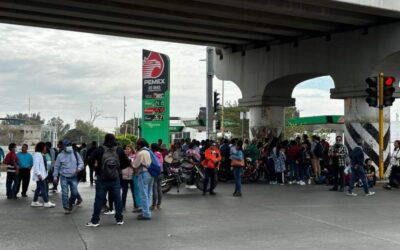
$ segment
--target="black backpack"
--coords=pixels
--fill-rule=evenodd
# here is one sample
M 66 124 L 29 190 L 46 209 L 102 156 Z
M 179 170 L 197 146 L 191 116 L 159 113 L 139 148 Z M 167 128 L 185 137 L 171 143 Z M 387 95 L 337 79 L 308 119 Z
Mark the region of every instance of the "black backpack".
M 323 153 L 324 149 L 321 143 L 319 142 L 318 142 L 315 147 L 314 152 L 313 152 L 315 156 L 320 158 L 323 157 Z
M 115 180 L 119 178 L 120 168 L 120 163 L 119 156 L 117 152 L 117 146 L 111 148 L 103 146 L 104 152 L 102 158 L 102 169 L 101 174 L 100 176 L 102 180 Z

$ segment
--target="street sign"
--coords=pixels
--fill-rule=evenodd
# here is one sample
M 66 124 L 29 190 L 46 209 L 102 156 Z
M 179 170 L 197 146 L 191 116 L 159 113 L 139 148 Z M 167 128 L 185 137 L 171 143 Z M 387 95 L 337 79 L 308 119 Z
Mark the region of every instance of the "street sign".
M 170 104 L 170 61 L 167 55 L 159 53 L 153 51 L 143 50 L 143 62 L 142 66 L 143 72 L 142 79 L 143 83 L 142 108 L 142 137 L 148 141 L 148 143 L 155 143 L 161 138 L 165 144 L 169 146 L 170 112 L 169 108 Z

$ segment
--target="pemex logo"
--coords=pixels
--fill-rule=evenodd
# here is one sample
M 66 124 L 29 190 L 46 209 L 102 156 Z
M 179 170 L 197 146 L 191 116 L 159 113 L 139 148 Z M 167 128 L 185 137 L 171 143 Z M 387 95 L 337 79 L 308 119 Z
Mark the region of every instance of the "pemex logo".
M 144 58 L 143 65 L 143 77 L 144 79 L 153 78 L 157 78 L 163 73 L 164 67 L 164 62 L 160 54 L 155 52 L 150 52 L 149 56 Z

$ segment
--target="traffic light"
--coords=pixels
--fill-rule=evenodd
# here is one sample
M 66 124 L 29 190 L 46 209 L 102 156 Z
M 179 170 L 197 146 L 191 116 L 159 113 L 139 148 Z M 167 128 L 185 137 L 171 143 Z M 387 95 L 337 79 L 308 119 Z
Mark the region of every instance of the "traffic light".
M 216 129 L 219 130 L 221 129 L 221 122 L 222 121 L 218 120 L 216 122 Z
M 220 95 L 218 92 L 214 91 L 214 100 L 213 98 L 214 102 L 214 113 L 217 113 L 219 106 L 220 106 L 219 101 L 220 100 L 218 96 Z
M 367 94 L 368 92 L 368 98 L 367 96 L 366 101 L 370 107 L 377 107 L 378 105 L 378 81 L 377 77 L 368 77 L 366 80 L 367 85 L 368 83 L 368 87 L 366 90 Z
M 383 104 L 385 107 L 392 106 L 392 105 L 395 100 L 395 99 L 393 96 L 395 89 L 394 87 L 395 79 L 393 76 L 387 76 L 389 77 L 384 77 L 383 97 Z

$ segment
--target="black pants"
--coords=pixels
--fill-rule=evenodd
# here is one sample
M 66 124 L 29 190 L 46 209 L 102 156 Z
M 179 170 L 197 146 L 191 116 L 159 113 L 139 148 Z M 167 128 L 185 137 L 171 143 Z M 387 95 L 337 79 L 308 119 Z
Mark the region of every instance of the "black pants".
M 215 169 L 207 168 L 205 168 L 205 175 L 204 182 L 203 193 L 206 193 L 207 191 L 207 190 L 209 179 L 211 179 L 210 188 L 210 193 L 214 191 L 213 190 L 215 186 L 215 174 L 216 176 L 215 171 L 216 173 Z
M 334 184 L 334 188 L 337 189 L 340 184 L 340 188 L 344 188 L 345 184 L 344 171 L 344 166 L 339 166 L 336 164 L 334 164 L 333 167 Z
M 30 177 L 31 177 L 30 173 L 31 169 L 29 169 L 21 168 L 19 172 L 19 176 L 20 182 L 19 181 L 18 193 L 21 187 L 21 183 L 22 185 L 22 189 L 21 193 L 22 195 L 26 195 L 29 185 L 30 181 Z
M 399 185 L 398 181 L 399 181 L 397 176 L 400 172 L 400 167 L 398 166 L 392 166 L 391 172 L 389 178 L 389 185 L 393 187 L 398 187 Z
M 92 185 L 94 182 L 94 166 L 90 165 L 89 164 L 90 175 L 89 173 L 90 177 L 90 184 Z

